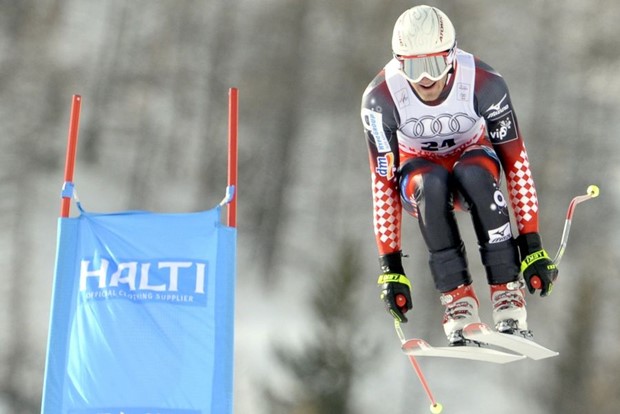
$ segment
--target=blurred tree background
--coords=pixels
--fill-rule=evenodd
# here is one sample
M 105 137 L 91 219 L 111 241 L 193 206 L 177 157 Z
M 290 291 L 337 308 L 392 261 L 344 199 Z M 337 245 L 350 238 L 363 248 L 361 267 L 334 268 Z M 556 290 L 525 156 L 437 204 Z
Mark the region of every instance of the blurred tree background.
M 240 90 L 239 254 L 236 334 L 235 403 L 237 413 L 360 414 L 424 412 L 429 404 L 399 347 L 389 316 L 384 312 L 375 284 L 378 268 L 373 234 L 368 163 L 359 114 L 360 98 L 367 84 L 389 59 L 392 26 L 399 14 L 416 3 L 402 0 L 180 0 L 0 0 L 0 121 L 4 131 L 0 136 L 0 210 L 3 227 L 0 243 L 0 413 L 37 413 L 40 405 L 55 249 L 56 228 L 71 94 L 84 96 L 75 184 L 86 209 L 97 211 L 140 209 L 159 211 L 190 211 L 210 208 L 223 198 L 226 179 L 227 88 L 234 86 Z M 600 198 L 578 208 L 558 284 L 551 298 L 529 297 L 530 323 L 538 340 L 562 353 L 557 359 L 500 366 L 428 359 L 421 362 L 436 395 L 450 413 L 615 413 L 620 403 L 619 299 L 618 208 L 620 83 L 614 76 L 620 60 L 618 17 L 620 4 L 614 0 L 553 2 L 548 0 L 501 1 L 427 1 L 445 11 L 454 22 L 460 47 L 486 60 L 506 78 L 527 144 L 541 202 L 541 231 L 548 251 L 555 251 L 568 201 L 594 182 L 602 188 Z M 441 307 L 433 290 L 417 225 L 409 218 L 404 229 L 405 266 L 414 283 L 414 310 L 406 332 L 441 344 Z M 474 274 L 482 274 L 469 217 L 460 219 Z M 484 305 L 484 279 L 475 279 Z

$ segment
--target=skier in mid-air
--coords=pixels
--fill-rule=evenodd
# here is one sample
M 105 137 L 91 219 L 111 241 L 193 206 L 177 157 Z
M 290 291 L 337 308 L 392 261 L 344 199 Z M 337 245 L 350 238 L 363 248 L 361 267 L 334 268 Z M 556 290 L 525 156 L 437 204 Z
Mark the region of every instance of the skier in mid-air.
M 507 334 L 524 334 L 528 332 L 524 286 L 533 294 L 539 288 L 541 296 L 549 296 L 558 271 L 542 245 L 538 223 L 539 205 L 526 151 L 505 81 L 495 70 L 475 56 L 458 48 L 453 25 L 447 16 L 437 8 L 421 4 L 406 11 L 396 20 L 392 40 L 393 57 L 371 82 L 363 94 L 361 115 L 368 146 L 372 183 L 375 235 L 379 252 L 381 297 L 392 316 L 403 323 L 407 321 L 405 313 L 412 308 L 411 285 L 402 266 L 401 235 L 402 207 L 417 219 L 428 251 L 431 274 L 444 306 L 443 328 L 451 345 L 465 345 L 462 330 L 467 324 L 480 321 L 478 314 L 479 302 L 473 287 L 464 245 L 455 218 L 455 210 L 467 210 L 471 215 L 490 291 L 495 329 Z M 502 169 L 506 178 L 509 199 L 518 229 L 518 237 L 513 238 L 507 200 L 500 188 Z

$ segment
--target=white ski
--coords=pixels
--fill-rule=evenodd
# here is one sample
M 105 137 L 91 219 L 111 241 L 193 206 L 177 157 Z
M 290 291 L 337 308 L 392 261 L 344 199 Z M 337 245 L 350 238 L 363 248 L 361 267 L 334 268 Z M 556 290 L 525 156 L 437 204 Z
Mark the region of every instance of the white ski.
M 533 341 L 517 335 L 505 334 L 497 332 L 487 325 L 482 323 L 474 323 L 466 326 L 463 330 L 463 335 L 466 339 L 502 348 L 523 355 L 532 359 L 537 360 L 553 357 L 558 355 L 559 353 L 540 345 Z
M 425 341 L 421 339 L 408 339 L 402 345 L 402 349 L 405 354 L 412 355 L 419 357 L 443 357 L 464 359 L 488 362 L 500 364 L 505 364 L 527 358 L 523 355 L 518 355 L 478 346 L 433 347 Z

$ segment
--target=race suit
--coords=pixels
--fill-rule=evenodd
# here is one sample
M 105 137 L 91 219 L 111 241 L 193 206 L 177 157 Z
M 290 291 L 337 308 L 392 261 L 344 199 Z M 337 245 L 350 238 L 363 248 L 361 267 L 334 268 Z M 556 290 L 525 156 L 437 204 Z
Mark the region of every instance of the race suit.
M 467 210 L 471 214 L 482 260 L 489 284 L 507 283 L 519 279 L 519 257 L 511 226 L 507 203 L 500 187 L 500 174 L 503 169 L 507 182 L 508 196 L 520 234 L 538 232 L 538 201 L 525 146 L 519 129 L 507 86 L 502 76 L 481 60 L 466 52 L 458 49 L 455 66 L 438 101 L 427 103 L 419 98 L 400 70 L 396 59 L 391 60 L 370 83 L 363 95 L 361 115 L 367 141 L 372 182 L 375 236 L 380 257 L 398 257 L 396 267 L 400 267 L 402 207 L 417 219 L 430 256 L 429 263 L 436 288 L 443 293 L 471 282 L 464 245 L 455 218 L 455 210 Z

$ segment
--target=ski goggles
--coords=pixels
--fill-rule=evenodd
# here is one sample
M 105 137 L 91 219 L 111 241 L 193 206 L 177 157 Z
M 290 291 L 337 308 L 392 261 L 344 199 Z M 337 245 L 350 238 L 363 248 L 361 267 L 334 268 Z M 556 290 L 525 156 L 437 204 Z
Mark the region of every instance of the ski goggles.
M 437 81 L 444 77 L 450 70 L 456 54 L 456 47 L 447 51 L 429 54 L 405 56 L 403 55 L 394 55 L 400 64 L 400 68 L 403 73 L 411 82 L 416 83 L 420 82 L 423 78 L 427 78 L 433 81 Z

